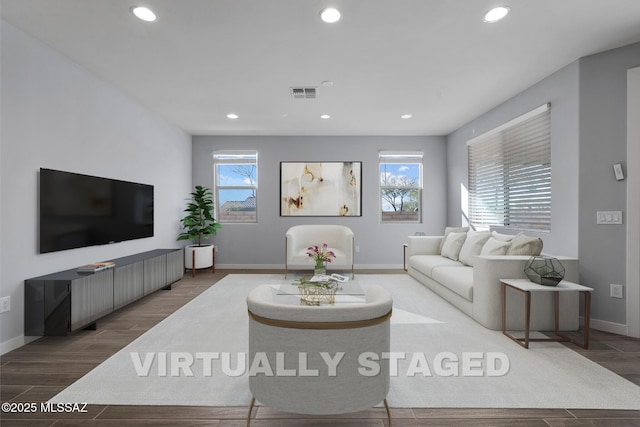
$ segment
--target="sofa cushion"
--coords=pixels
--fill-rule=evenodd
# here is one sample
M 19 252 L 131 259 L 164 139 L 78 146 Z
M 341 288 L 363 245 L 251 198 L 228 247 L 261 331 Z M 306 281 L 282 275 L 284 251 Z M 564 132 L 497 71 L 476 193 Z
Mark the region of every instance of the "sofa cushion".
M 511 245 L 511 241 L 502 241 L 498 239 L 491 237 L 487 241 L 482 248 L 480 254 L 481 256 L 492 255 L 505 255 L 510 247 Z
M 459 258 L 459 254 L 462 247 L 466 238 L 467 234 L 466 232 L 452 232 L 447 235 L 444 241 L 441 252 L 441 256 L 457 261 Z
M 439 255 L 414 255 L 409 258 L 409 265 L 427 276 L 432 278 L 433 268 L 443 266 L 441 267 L 449 266 L 458 267 L 463 265 L 460 262 L 451 260 L 451 259 L 443 257 Z
M 464 298 L 470 301 L 473 301 L 473 267 L 465 266 L 460 266 L 456 267 L 452 266 L 439 266 L 434 268 L 432 278 L 442 285 Z
M 473 262 L 476 256 L 480 254 L 482 248 L 490 236 L 490 231 L 480 231 L 468 230 L 466 238 L 459 254 L 459 261 L 468 266 L 473 266 Z
M 529 237 L 525 235 L 517 235 L 512 239 L 510 248 L 508 250 L 506 255 L 523 255 L 536 256 L 540 255 L 543 245 L 543 241 L 539 238 L 533 237 Z
M 461 233 L 459 232 L 464 232 L 466 233 L 469 229 L 469 227 L 446 227 L 444 233 L 443 237 L 440 243 L 439 249 L 439 253 L 441 253 L 444 242 L 448 234 L 454 232 Z

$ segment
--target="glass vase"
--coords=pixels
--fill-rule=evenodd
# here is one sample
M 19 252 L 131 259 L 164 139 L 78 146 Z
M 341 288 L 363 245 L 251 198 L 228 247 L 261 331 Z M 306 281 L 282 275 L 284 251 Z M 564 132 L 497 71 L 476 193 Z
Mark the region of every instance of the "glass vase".
M 314 275 L 325 275 L 326 273 L 326 267 L 325 263 L 321 260 L 317 260 L 314 269 Z

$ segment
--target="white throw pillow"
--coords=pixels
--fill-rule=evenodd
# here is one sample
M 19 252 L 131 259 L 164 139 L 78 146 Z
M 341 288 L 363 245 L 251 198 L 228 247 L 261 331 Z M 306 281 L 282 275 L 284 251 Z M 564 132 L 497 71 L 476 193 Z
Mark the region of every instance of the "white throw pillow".
M 501 256 L 506 254 L 511 245 L 511 241 L 502 241 L 492 237 L 487 240 L 487 241 L 481 249 L 480 256 L 493 255 L 497 255 Z
M 463 245 L 467 235 L 466 231 L 458 233 L 453 232 L 448 234 L 445 240 L 442 248 L 441 255 L 455 261 L 459 260 L 459 252 Z
M 457 233 L 461 232 L 465 232 L 466 233 L 469 229 L 469 227 L 445 227 L 443 238 L 440 243 L 439 248 L 440 253 L 442 252 L 442 248 L 447 237 L 449 233 L 455 232 Z
M 541 251 L 543 247 L 543 241 L 539 238 L 533 237 L 529 237 L 525 235 L 518 235 L 514 237 L 511 243 L 511 246 L 507 252 L 507 255 L 521 255 L 536 256 L 540 255 Z
M 479 255 L 484 245 L 491 236 L 489 231 L 478 231 L 468 230 L 466 238 L 459 254 L 459 261 L 469 266 L 473 266 L 474 258 Z
M 516 235 L 513 235 L 499 233 L 495 230 L 491 232 L 491 237 L 492 237 L 497 240 L 502 241 L 508 241 L 508 242 L 512 241 L 515 236 L 516 238 Z M 523 234 L 521 233 L 516 234 L 519 235 Z

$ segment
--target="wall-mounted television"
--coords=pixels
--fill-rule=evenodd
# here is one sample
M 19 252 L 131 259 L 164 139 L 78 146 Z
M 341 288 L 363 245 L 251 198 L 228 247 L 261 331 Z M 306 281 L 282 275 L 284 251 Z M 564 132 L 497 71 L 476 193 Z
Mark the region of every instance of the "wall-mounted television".
M 154 187 L 149 185 L 42 168 L 39 175 L 39 252 L 44 253 L 150 237 L 154 235 Z

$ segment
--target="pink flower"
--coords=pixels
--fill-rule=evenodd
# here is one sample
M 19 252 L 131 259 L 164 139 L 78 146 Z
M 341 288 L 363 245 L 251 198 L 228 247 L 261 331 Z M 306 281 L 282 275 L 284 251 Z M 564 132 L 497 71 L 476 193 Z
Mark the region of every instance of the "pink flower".
M 307 255 L 312 258 L 317 262 L 331 262 L 333 258 L 337 258 L 334 252 L 328 249 L 328 245 L 323 242 L 321 246 L 316 245 L 307 247 Z

